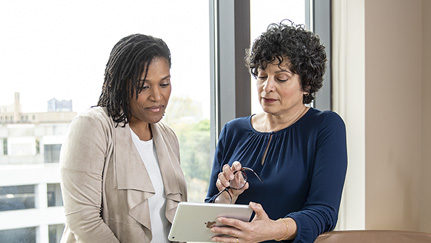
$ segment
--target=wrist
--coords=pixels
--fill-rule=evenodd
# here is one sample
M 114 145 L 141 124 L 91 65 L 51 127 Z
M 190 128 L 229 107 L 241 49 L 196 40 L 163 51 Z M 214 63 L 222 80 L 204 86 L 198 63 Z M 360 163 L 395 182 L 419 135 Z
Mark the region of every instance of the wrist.
M 289 227 L 288 223 L 285 218 L 280 218 L 275 221 L 277 224 L 278 233 L 274 239 L 274 240 L 279 241 L 280 241 L 288 239 L 289 231 Z
M 217 203 L 222 203 L 227 204 L 231 203 L 231 198 L 229 196 L 228 192 L 226 191 L 224 192 L 217 197 L 214 202 Z

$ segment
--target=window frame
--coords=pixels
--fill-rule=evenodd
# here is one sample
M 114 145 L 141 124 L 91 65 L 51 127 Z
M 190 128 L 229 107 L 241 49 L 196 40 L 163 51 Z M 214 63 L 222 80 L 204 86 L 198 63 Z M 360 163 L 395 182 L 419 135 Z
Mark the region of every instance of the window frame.
M 249 47 L 250 43 L 250 0 L 244 0 L 231 1 L 227 0 L 209 0 L 210 20 L 210 76 L 210 98 L 211 112 L 210 116 L 211 138 L 211 158 L 213 157 L 219 134 L 224 124 L 233 119 L 238 117 L 250 115 L 251 111 L 251 86 L 250 82 L 251 76 L 244 64 L 245 49 Z

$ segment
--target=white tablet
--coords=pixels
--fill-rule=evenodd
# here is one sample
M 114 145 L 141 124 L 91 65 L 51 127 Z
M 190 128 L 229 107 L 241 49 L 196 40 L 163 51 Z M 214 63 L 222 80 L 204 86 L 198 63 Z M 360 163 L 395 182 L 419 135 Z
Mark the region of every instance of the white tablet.
M 170 241 L 191 242 L 211 242 L 211 238 L 216 234 L 210 231 L 212 225 L 219 225 L 216 219 L 220 216 L 239 219 L 245 221 L 250 221 L 253 210 L 247 205 L 228 204 L 206 203 L 197 203 L 181 202 L 178 206 L 172 225 L 168 238 Z

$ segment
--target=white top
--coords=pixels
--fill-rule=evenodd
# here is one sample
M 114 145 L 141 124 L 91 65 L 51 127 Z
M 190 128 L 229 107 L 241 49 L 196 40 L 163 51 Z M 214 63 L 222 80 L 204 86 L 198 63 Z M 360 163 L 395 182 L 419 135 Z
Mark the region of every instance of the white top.
M 168 234 L 170 229 L 170 224 L 165 215 L 166 196 L 164 191 L 164 187 L 161 175 L 155 146 L 153 144 L 153 140 L 145 141 L 140 140 L 138 136 L 130 128 L 131 132 L 133 141 L 136 147 L 147 170 L 154 189 L 156 194 L 148 199 L 149 205 L 150 216 L 152 236 L 152 242 L 162 243 L 166 242 L 167 243 L 169 242 L 168 238 Z

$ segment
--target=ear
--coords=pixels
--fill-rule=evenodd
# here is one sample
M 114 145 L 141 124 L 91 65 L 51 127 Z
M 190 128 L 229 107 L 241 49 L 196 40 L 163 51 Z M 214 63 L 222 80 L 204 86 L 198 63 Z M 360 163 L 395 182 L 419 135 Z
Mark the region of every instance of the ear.
M 309 95 L 311 88 L 311 86 L 308 82 L 308 84 L 304 86 L 303 91 L 303 93 L 305 96 Z

